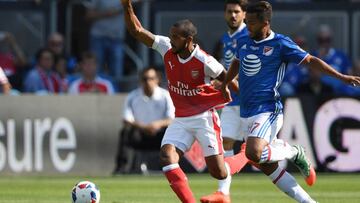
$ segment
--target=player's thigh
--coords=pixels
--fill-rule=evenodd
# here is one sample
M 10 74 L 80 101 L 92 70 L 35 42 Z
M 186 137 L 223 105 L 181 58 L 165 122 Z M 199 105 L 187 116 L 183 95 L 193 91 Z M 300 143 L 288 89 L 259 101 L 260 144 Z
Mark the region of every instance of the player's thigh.
M 243 140 L 243 139 L 245 135 L 241 133 L 241 128 L 240 111 L 240 107 L 238 106 L 225 106 L 223 110 L 220 118 L 221 122 L 222 136 L 225 138 L 229 138 L 233 140 Z
M 176 148 L 184 153 L 189 150 L 195 139 L 193 135 L 191 135 L 184 125 L 175 119 L 168 127 L 165 132 L 164 136 L 161 143 L 161 147 L 162 147 L 167 144 L 169 144 L 175 146 Z
M 208 116 L 197 119 L 196 123 L 192 126 L 195 132 L 195 136 L 202 148 L 205 157 L 215 155 L 222 154 L 223 152 L 222 138 L 221 135 L 220 120 L 218 115 L 216 111 L 209 111 L 209 112 Z
M 277 135 L 281 128 L 283 124 L 283 114 L 279 113 L 262 113 L 249 118 L 251 123 L 249 128 L 248 131 L 248 137 L 252 137 L 262 139 L 266 141 L 267 143 L 271 143 L 273 140 L 277 138 Z

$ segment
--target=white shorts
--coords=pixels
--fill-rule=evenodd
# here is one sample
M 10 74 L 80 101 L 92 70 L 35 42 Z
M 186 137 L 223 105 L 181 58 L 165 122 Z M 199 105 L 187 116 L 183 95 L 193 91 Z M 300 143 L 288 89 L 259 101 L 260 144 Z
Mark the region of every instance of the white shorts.
M 173 121 L 168 127 L 163 138 L 161 145 L 169 144 L 173 145 L 177 148 L 184 152 L 189 150 L 196 139 L 202 147 L 203 153 L 205 157 L 213 155 L 223 154 L 223 148 L 222 141 L 220 124 L 220 120 L 216 110 L 210 110 L 203 113 L 192 116 L 186 117 L 176 117 Z
M 243 133 L 249 137 L 257 137 L 263 139 L 264 139 L 269 143 L 270 143 L 277 138 L 277 135 L 281 128 L 283 124 L 283 114 L 281 113 L 273 113 L 269 112 L 267 113 L 263 113 L 247 118 L 241 118 L 243 124 L 242 125 L 242 133 Z
M 245 135 L 241 133 L 241 126 L 240 111 L 240 107 L 238 106 L 225 106 L 222 110 L 220 117 L 222 133 L 223 137 L 230 138 L 234 140 L 238 140 L 242 141 L 244 139 Z

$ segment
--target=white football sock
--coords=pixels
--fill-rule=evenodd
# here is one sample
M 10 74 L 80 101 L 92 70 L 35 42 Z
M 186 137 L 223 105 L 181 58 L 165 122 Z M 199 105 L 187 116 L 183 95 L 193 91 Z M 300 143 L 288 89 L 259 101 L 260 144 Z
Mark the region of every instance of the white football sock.
M 296 181 L 293 176 L 292 176 L 283 169 L 279 167 L 273 172 L 273 173 L 269 175 L 269 177 L 272 181 L 279 189 L 292 198 L 301 203 L 311 203 L 315 202 L 309 195 Z
M 228 174 L 227 178 L 222 180 L 218 180 L 218 191 L 220 191 L 227 195 L 230 193 L 230 187 L 232 178 L 230 174 L 230 169 L 227 163 L 225 163 L 225 166 L 228 172 Z M 224 153 L 224 157 L 234 156 L 234 150 L 225 150 Z
M 225 179 L 221 180 L 218 181 L 218 191 L 221 191 L 223 194 L 228 195 L 230 192 L 230 188 L 232 177 L 230 174 L 230 168 L 228 164 L 226 163 L 225 162 L 225 167 L 227 171 L 228 176 Z
M 280 139 L 277 139 L 268 145 L 264 147 L 259 163 L 271 163 L 281 161 L 287 159 L 294 159 L 298 152 L 296 148 L 293 147 L 284 141 Z

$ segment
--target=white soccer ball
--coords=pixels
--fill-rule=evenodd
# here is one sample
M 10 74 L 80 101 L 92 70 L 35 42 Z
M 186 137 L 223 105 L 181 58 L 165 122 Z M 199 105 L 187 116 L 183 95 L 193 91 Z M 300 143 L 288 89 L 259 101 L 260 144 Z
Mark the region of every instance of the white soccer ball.
M 99 203 L 100 201 L 100 191 L 95 184 L 89 181 L 81 181 L 74 186 L 72 190 L 72 196 L 71 194 L 72 199 L 72 203 Z

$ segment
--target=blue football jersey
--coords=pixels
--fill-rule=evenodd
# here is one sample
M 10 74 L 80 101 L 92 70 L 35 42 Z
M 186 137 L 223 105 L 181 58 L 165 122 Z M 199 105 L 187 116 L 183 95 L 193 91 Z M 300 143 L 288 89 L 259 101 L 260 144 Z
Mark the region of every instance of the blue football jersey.
M 227 70 L 228 70 L 232 61 L 235 57 L 238 49 L 245 43 L 245 39 L 248 35 L 248 31 L 245 24 L 243 22 L 242 24 L 237 31 L 230 35 L 227 31 L 223 36 L 222 35 L 221 41 L 223 44 L 223 51 L 224 65 Z M 235 105 L 239 105 L 239 97 L 238 92 L 235 92 L 231 90 L 231 94 L 232 100 L 228 105 L 232 106 Z
M 271 32 L 270 36 L 263 40 L 259 41 L 253 41 L 250 37 L 246 37 L 246 41 L 238 50 L 236 57 L 240 60 L 239 73 L 240 99 L 241 117 L 250 117 L 261 113 L 268 112 L 282 113 L 282 106 L 278 89 L 284 77 L 286 67 L 289 62 L 298 64 L 309 54 L 303 50 L 289 38 L 283 35 Z

